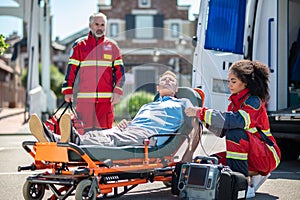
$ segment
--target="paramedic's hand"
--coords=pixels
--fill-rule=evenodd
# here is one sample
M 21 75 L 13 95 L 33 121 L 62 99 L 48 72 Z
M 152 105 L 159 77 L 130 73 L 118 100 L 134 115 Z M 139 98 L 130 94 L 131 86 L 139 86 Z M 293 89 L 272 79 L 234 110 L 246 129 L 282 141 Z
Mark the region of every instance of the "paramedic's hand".
M 120 102 L 120 96 L 122 96 L 116 93 L 113 93 L 111 100 L 112 105 L 113 104 L 116 104 Z
M 195 117 L 198 110 L 202 108 L 194 107 L 189 107 L 185 109 L 185 114 L 189 117 Z
M 66 94 L 65 97 L 65 101 L 68 102 L 73 102 L 73 94 Z
M 117 126 L 120 130 L 124 130 L 128 125 L 129 124 L 131 123 L 125 119 L 121 120 L 117 125 Z

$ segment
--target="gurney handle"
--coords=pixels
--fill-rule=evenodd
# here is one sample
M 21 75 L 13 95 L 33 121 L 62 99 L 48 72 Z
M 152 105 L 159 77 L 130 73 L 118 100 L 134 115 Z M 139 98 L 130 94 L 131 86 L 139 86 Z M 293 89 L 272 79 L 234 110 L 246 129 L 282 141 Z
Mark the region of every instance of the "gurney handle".
M 25 141 L 22 143 L 22 147 L 24 148 L 26 152 L 30 153 L 31 151 L 31 149 L 27 146 L 31 145 L 29 146 L 33 146 L 37 143 L 34 141 Z
M 23 166 L 18 166 L 18 170 L 17 168 L 18 172 L 25 170 L 29 170 L 33 171 L 36 170 L 36 166 L 33 164 L 29 165 L 31 166 L 27 166 L 21 167 Z

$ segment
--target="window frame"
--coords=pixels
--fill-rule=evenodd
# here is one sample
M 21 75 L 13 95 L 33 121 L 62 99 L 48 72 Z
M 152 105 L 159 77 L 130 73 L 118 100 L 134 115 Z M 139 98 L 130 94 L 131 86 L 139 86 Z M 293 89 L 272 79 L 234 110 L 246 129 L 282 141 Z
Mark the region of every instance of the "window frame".
M 109 36 L 112 37 L 118 37 L 120 32 L 120 27 L 119 23 L 115 22 L 111 22 L 109 26 Z M 116 33 L 113 33 L 113 27 L 117 28 L 116 29 Z
M 173 38 L 178 38 L 180 35 L 181 30 L 180 29 L 180 24 L 176 22 L 172 22 L 170 25 L 170 29 L 171 29 L 170 33 L 170 37 Z M 172 26 L 175 26 L 176 24 L 177 28 L 176 30 L 172 28 L 174 27 Z

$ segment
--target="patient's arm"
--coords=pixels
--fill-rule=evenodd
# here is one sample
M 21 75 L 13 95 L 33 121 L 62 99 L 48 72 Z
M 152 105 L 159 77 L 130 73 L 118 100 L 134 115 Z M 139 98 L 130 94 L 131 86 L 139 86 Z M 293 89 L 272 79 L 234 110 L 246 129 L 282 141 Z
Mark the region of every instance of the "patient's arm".
M 124 130 L 128 125 L 129 124 L 132 122 L 125 120 L 127 119 L 124 119 L 120 121 L 117 125 L 118 128 L 122 130 Z
M 189 141 L 188 146 L 183 156 L 182 161 L 189 162 L 191 162 L 193 158 L 193 154 L 195 151 L 200 141 L 202 133 L 202 127 L 199 122 L 195 117 L 192 121 L 192 124 L 193 128 L 189 135 Z

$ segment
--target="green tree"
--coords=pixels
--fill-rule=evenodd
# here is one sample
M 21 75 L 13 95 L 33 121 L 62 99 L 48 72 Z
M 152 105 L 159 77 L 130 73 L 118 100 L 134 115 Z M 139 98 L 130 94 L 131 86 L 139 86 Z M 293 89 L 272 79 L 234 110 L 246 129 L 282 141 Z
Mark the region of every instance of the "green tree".
M 10 45 L 6 43 L 5 42 L 4 36 L 1 34 L 0 35 L 0 55 L 2 55 Z

